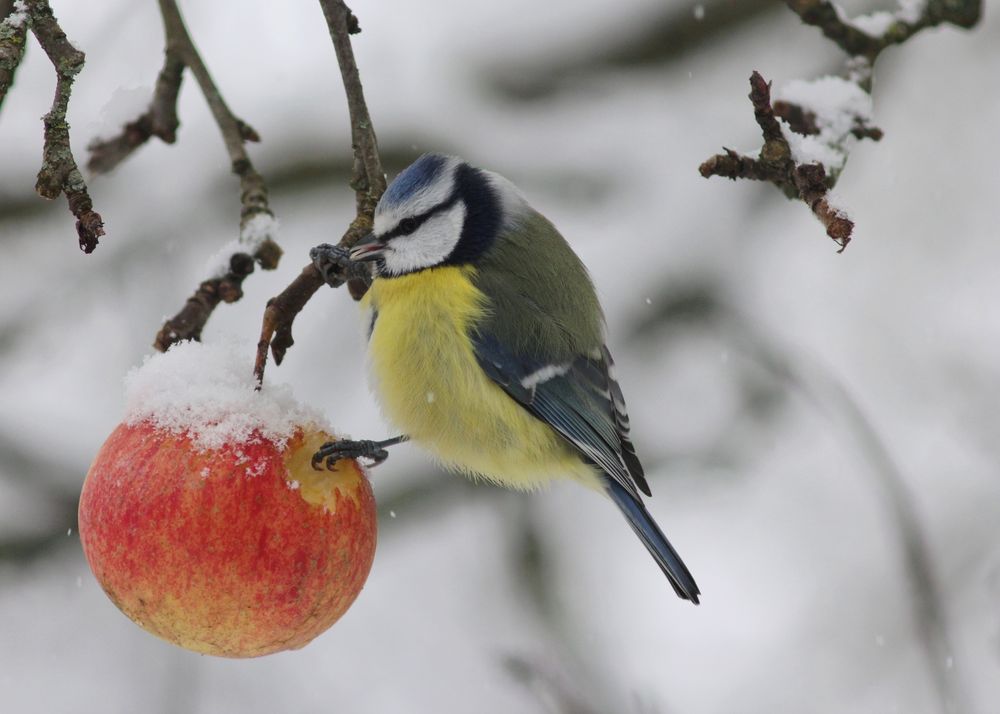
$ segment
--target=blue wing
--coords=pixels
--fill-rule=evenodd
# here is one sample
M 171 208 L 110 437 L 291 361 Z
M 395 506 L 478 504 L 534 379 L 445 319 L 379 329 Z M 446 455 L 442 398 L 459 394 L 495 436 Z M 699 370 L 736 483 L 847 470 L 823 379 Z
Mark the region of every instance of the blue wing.
M 588 355 L 580 355 L 568 362 L 552 364 L 540 359 L 518 355 L 502 346 L 492 335 L 476 332 L 472 337 L 477 360 L 487 375 L 532 414 L 550 426 L 571 443 L 584 459 L 606 474 L 605 490 L 619 508 L 665 574 L 678 595 L 697 604 L 700 592 L 691 574 L 644 506 L 638 489 L 651 496 L 649 487 L 629 436 L 629 420 L 622 392 L 612 373 L 613 362 L 605 345 Z
M 478 362 L 490 378 L 535 416 L 550 425 L 573 445 L 585 459 L 599 468 L 637 498 L 637 488 L 647 495 L 652 495 L 629 436 L 629 421 L 621 389 L 610 373 L 614 363 L 605 347 L 562 364 L 549 364 L 542 360 L 518 355 L 505 348 L 492 336 L 480 333 L 472 336 Z

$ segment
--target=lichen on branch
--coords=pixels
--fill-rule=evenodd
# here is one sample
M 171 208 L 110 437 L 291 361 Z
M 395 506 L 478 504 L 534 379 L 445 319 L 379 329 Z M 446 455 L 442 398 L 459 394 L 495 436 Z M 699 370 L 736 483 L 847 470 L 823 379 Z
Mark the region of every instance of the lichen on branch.
M 23 56 L 26 32 L 29 28 L 50 61 L 56 74 L 56 85 L 51 109 L 43 117 L 44 128 L 42 165 L 37 175 L 36 192 L 46 199 L 56 199 L 61 194 L 66 196 L 70 211 L 76 218 L 76 228 L 80 247 L 86 253 L 92 253 L 105 233 L 102 218 L 94 209 L 87 185 L 75 161 L 70 142 L 69 126 L 66 116 L 75 78 L 83 68 L 86 55 L 71 43 L 60 26 L 47 0 L 18 0 L 11 5 L 11 10 L 0 25 L 0 104 L 5 97 L 17 67 Z
M 27 10 L 24 0 L 17 0 L 13 3 L 9 0 L 0 0 L 0 108 L 12 83 L 16 70 L 23 57 L 28 26 L 28 17 Z

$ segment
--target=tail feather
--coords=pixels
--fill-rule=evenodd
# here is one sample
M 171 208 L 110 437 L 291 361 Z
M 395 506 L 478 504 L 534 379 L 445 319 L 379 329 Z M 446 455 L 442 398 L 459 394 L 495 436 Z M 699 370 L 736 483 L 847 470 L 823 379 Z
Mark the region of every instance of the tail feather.
M 607 478 L 605 486 L 605 490 L 625 516 L 633 530 L 639 537 L 666 576 L 679 597 L 699 604 L 700 591 L 694 579 L 681 559 L 662 532 L 642 502 L 614 480 Z

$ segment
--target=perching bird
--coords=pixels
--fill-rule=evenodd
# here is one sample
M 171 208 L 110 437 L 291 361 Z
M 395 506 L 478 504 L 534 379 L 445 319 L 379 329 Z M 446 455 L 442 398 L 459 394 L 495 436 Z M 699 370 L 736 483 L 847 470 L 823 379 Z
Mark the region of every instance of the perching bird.
M 697 604 L 700 592 L 692 576 L 644 506 L 639 492 L 652 495 L 629 435 L 629 418 L 604 337 L 604 317 L 586 268 L 553 225 L 530 206 L 520 191 L 508 180 L 449 156 L 426 153 L 396 177 L 376 206 L 373 233 L 352 248 L 348 267 L 342 248 L 325 245 L 313 249 L 313 260 L 330 282 L 362 261 L 374 261 L 374 277 L 362 303 L 366 313 L 370 377 L 386 418 L 406 434 L 386 441 L 340 441 L 327 444 L 314 456 L 314 464 L 363 455 L 384 460 L 386 446 L 410 439 L 431 451 L 445 466 L 516 489 L 533 489 L 554 478 L 568 476 L 606 493 L 617 505 L 680 596 Z

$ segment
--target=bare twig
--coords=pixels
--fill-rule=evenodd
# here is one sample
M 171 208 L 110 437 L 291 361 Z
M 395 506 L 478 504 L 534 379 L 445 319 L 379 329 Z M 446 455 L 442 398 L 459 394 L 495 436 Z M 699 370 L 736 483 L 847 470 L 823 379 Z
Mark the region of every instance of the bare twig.
M 342 0 L 319 0 L 335 50 L 347 99 L 351 127 L 354 162 L 351 186 L 356 194 L 356 215 L 339 242 L 341 246 L 350 247 L 371 230 L 375 206 L 386 188 L 386 178 L 378 150 L 377 140 L 365 100 L 362 86 L 349 35 L 360 33 L 358 20 Z M 259 385 L 263 380 L 269 346 L 277 365 L 281 362 L 288 348 L 293 344 L 292 327 L 295 318 L 310 298 L 325 282 L 318 269 L 310 263 L 287 289 L 269 301 L 263 317 L 254 370 Z M 346 282 L 353 298 L 360 299 L 368 286 L 363 280 L 351 279 Z
M 66 196 L 70 210 L 77 219 L 76 226 L 80 247 L 86 253 L 91 253 L 98 244 L 100 236 L 104 236 L 103 219 L 94 209 L 87 186 L 72 154 L 66 114 L 75 76 L 83 69 L 85 54 L 71 44 L 54 16 L 47 0 L 24 0 L 21 6 L 26 9 L 31 30 L 53 65 L 56 73 L 56 91 L 50 111 L 43 117 L 44 129 L 43 161 L 36 180 L 36 192 L 44 198 L 55 199 L 62 193 Z
M 356 161 L 352 186 L 357 195 L 359 217 L 371 218 L 375 207 L 386 187 L 385 176 L 378 150 L 377 141 L 366 103 L 349 35 L 360 33 L 360 27 L 356 17 L 341 0 L 319 0 L 321 5 L 335 49 L 347 98 L 352 134 L 352 145 Z M 370 225 L 363 229 L 370 230 Z
M 853 139 L 881 139 L 883 131 L 867 123 L 867 111 L 853 116 L 854 126 L 848 131 L 826 137 L 828 146 L 840 159 L 825 166 L 817 161 L 794 162 L 788 142 L 776 117 L 781 117 L 789 131 L 803 137 L 812 137 L 823 133 L 816 113 L 793 102 L 770 102 L 769 87 L 755 71 L 751 79 L 751 98 L 757 120 L 764 133 L 765 144 L 757 158 L 747 157 L 728 149 L 702 163 L 699 170 L 704 177 L 719 176 L 769 181 L 780 188 L 787 196 L 802 199 L 823 224 L 828 235 L 838 243 L 842 252 L 851 239 L 854 224 L 843 212 L 829 204 L 829 191 L 836 183 Z M 983 0 L 926 0 L 922 3 L 903 4 L 894 12 L 883 11 L 863 18 L 848 19 L 832 0 L 786 0 L 786 4 L 807 24 L 817 27 L 851 57 L 847 65 L 847 81 L 854 90 L 870 94 L 874 62 L 881 52 L 890 46 L 902 43 L 923 29 L 947 22 L 965 28 L 973 27 L 981 17 Z
M 213 278 L 203 281 L 178 313 L 166 321 L 157 334 L 153 346 L 160 351 L 165 351 L 172 345 L 181 340 L 190 339 L 198 340 L 209 316 L 220 302 L 233 303 L 242 297 L 242 282 L 254 269 L 254 260 L 250 255 L 243 253 L 236 253 L 231 257 L 229 271 L 222 278 Z
M 154 136 L 169 144 L 174 144 L 179 123 L 176 105 L 185 66 L 184 62 L 177 53 L 168 48 L 164 54 L 164 63 L 157 80 L 154 96 L 147 110 L 134 120 L 125 124 L 117 136 L 107 139 L 95 139 L 87 146 L 90 153 L 87 168 L 95 174 L 108 173 Z
M 175 316 L 167 320 L 157 335 L 153 346 L 162 351 L 180 340 L 197 339 L 218 302 L 234 302 L 242 296 L 241 282 L 253 271 L 255 262 L 265 269 L 276 268 L 282 252 L 272 235 L 273 220 L 254 220 L 274 218 L 269 206 L 267 189 L 262 177 L 254 168 L 243 144 L 248 141 L 259 141 L 259 136 L 249 125 L 234 115 L 222 97 L 188 32 L 175 0 L 159 0 L 166 39 L 165 62 L 158 80 L 156 94 L 150 108 L 137 122 L 148 119 L 151 133 L 172 139 L 177 126 L 175 104 L 183 67 L 191 69 L 221 132 L 235 174 L 239 175 L 241 187 L 241 240 L 252 254 L 235 249 L 229 260 L 229 270 L 222 276 L 214 276 L 203 282 Z M 97 146 L 95 158 L 116 164 L 128 155 L 130 139 L 118 137 L 122 140 L 118 148 Z M 247 237 L 252 225 L 254 233 L 263 230 L 265 234 L 250 241 Z M 127 126 L 122 136 L 129 134 Z
M 767 181 L 779 187 L 789 196 L 802 199 L 826 228 L 827 233 L 843 250 L 850 241 L 854 223 L 843 213 L 828 202 L 828 191 L 832 184 L 821 164 L 798 165 L 794 160 L 791 149 L 771 105 L 769 84 L 756 70 L 750 77 L 751 91 L 749 95 L 757 122 L 763 134 L 764 144 L 756 158 L 742 155 L 728 149 L 702 163 L 699 170 L 703 177 L 721 176 L 735 180 L 739 178 Z

